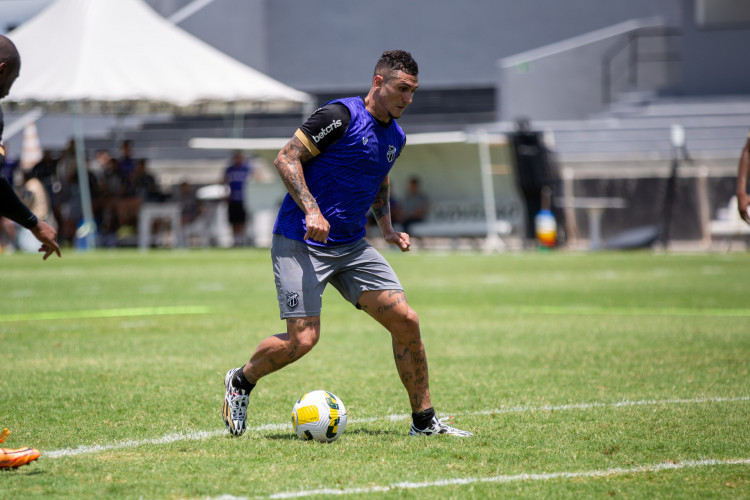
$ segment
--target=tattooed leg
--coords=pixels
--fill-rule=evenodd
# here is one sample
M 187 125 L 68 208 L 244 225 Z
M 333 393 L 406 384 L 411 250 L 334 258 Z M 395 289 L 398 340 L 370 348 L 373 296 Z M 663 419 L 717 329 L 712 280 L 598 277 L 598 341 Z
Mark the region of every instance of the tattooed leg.
M 287 318 L 287 333 L 281 333 L 264 339 L 258 346 L 250 359 L 243 369 L 245 376 L 249 382 L 256 383 L 262 377 L 278 370 L 297 360 L 312 349 L 318 341 L 320 333 L 320 317 L 306 317 L 302 318 Z
M 392 343 L 395 362 L 401 380 L 408 393 L 413 412 L 418 412 L 431 407 L 427 358 L 421 337 L 417 313 L 407 304 L 404 292 L 398 290 L 364 292 L 359 300 L 360 307 L 385 327 L 392 334 Z

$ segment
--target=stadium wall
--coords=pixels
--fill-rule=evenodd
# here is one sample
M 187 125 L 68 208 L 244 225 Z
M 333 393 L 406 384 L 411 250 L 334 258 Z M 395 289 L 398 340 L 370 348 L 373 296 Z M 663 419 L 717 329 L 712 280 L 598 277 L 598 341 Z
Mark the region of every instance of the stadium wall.
M 369 81 L 375 59 L 384 49 L 403 48 L 412 52 L 420 65 L 420 82 L 423 87 L 477 87 L 495 83 L 495 60 L 631 19 L 659 16 L 672 25 L 681 21 L 682 0 L 629 0 L 625 2 L 601 2 L 597 0 L 535 0 L 519 2 L 514 0 L 427 0 L 360 2 L 345 0 L 324 0 L 312 2 L 303 0 L 215 0 L 179 26 L 244 62 L 295 88 L 313 93 L 358 88 Z M 191 0 L 146 0 L 161 14 L 168 17 Z
M 750 3 L 745 0 L 736 0 L 716 2 L 716 4 L 735 4 L 744 16 L 736 15 L 718 24 L 699 25 L 700 17 L 697 10 L 699 0 L 686 0 L 682 24 L 683 34 L 683 94 L 696 96 L 715 95 L 750 94 L 750 65 L 748 59 L 747 49 L 750 45 Z M 702 0 L 709 8 L 713 2 Z
M 632 20 L 500 60 L 498 64 L 499 74 L 499 119 L 507 121 L 523 116 L 536 120 L 567 120 L 584 119 L 603 110 L 609 103 L 604 91 L 609 89 L 609 83 L 604 72 L 611 68 L 604 66 L 604 60 L 614 47 L 622 46 L 644 29 L 663 27 L 663 21 L 657 19 Z M 649 68 L 647 76 L 650 81 L 659 80 L 652 74 L 664 72 L 661 67 Z

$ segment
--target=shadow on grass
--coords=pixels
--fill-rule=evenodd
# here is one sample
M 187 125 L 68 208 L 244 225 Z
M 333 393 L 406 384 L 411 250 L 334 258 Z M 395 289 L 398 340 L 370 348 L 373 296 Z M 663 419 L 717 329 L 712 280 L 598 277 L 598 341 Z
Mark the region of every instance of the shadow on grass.
M 47 471 L 38 468 L 32 469 L 26 469 L 22 466 L 17 468 L 4 468 L 0 469 L 0 474 L 18 474 L 26 476 L 33 475 L 43 474 Z
M 346 434 L 364 435 L 381 436 L 388 435 L 397 436 L 401 436 L 403 433 L 389 430 L 377 430 L 361 428 L 345 431 Z M 293 433 L 280 434 L 273 434 L 264 436 L 265 439 L 280 440 L 297 440 L 299 439 L 297 435 Z
M 400 436 L 403 433 L 392 430 L 382 430 L 362 428 L 356 428 L 358 429 L 351 430 L 350 433 L 355 434 L 361 434 L 377 436 L 392 435 Z
M 284 434 L 276 434 L 264 436 L 265 439 L 280 440 L 295 440 L 299 439 L 297 435 L 292 433 L 286 433 Z

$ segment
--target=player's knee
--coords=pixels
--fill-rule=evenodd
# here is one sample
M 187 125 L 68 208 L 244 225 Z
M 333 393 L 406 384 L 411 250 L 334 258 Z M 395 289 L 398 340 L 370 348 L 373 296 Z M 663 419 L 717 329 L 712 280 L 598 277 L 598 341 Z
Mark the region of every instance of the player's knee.
M 287 326 L 289 338 L 294 345 L 300 356 L 308 352 L 317 344 L 320 334 L 320 322 L 318 317 L 310 317 L 308 318 L 291 318 L 287 319 Z
M 319 333 L 315 331 L 307 331 L 302 334 L 297 336 L 296 342 L 298 351 L 301 355 L 305 354 L 312 350 L 317 343 L 319 339 Z
M 415 329 L 419 333 L 419 318 L 417 313 L 410 307 L 408 307 L 404 319 L 405 324 L 411 329 Z
M 395 318 L 391 324 L 389 329 L 394 337 L 402 341 L 407 341 L 416 340 L 421 338 L 420 332 L 418 315 L 411 307 L 407 307 L 404 313 Z

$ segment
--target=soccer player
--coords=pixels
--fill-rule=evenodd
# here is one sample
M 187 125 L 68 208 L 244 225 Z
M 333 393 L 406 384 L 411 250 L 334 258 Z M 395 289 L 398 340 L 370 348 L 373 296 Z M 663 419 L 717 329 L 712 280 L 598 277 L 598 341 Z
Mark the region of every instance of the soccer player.
M 742 151 L 738 167 L 737 188 L 736 193 L 738 204 L 738 210 L 741 217 L 746 223 L 750 224 L 750 214 L 748 214 L 748 207 L 750 204 L 750 198 L 747 191 L 747 184 L 748 176 L 750 173 L 750 133 Z
M 0 177 L 0 217 L 6 217 L 31 231 L 42 244 L 39 250 L 43 255 L 45 261 L 53 252 L 61 256 L 59 245 L 56 241 L 57 234 L 54 228 L 45 222 L 38 219 L 18 197 L 12 187 L 5 178 Z M 20 72 L 20 56 L 15 46 L 7 37 L 0 35 L 0 100 L 9 94 L 10 89 Z M 2 145 L 2 135 L 4 124 L 2 111 L 0 108 L 0 168 L 5 163 L 5 151 Z
M 253 174 L 253 168 L 246 162 L 244 157 L 240 151 L 235 151 L 232 156 L 231 164 L 224 170 L 223 183 L 228 189 L 228 220 L 232 227 L 233 237 L 233 245 L 237 247 L 245 245 L 245 241 L 247 217 L 247 212 L 245 206 L 245 190 L 248 177 Z
M 0 448 L 0 469 L 5 468 L 17 468 L 21 466 L 26 465 L 39 458 L 40 454 L 39 450 L 27 447 L 27 448 L 12 449 Z M 0 443 L 1 443 L 11 434 L 6 427 L 0 434 Z
M 240 435 L 245 431 L 249 394 L 261 378 L 299 359 L 314 347 L 320 336 L 321 297 L 327 284 L 332 284 L 345 299 L 374 318 L 390 332 L 397 371 L 409 397 L 413 420 L 409 435 L 436 435 L 471 436 L 471 433 L 453 428 L 437 419 L 430 398 L 427 361 L 417 314 L 408 304 L 402 287 L 395 273 L 379 252 L 364 240 L 367 213 L 371 209 L 385 240 L 405 252 L 410 250 L 409 234 L 393 230 L 389 205 L 390 189 L 389 172 L 405 144 L 406 136 L 396 121 L 411 102 L 418 87 L 418 65 L 407 51 L 396 50 L 383 53 L 375 67 L 371 88 L 365 98 L 353 97 L 332 101 L 313 113 L 278 154 L 275 166 L 288 191 L 277 216 L 271 251 L 281 317 L 286 320 L 287 331 L 261 341 L 245 366 L 228 370 L 225 379 L 225 399 L 222 412 L 225 423 L 231 434 Z

